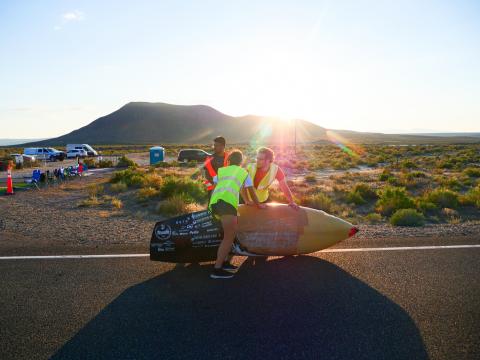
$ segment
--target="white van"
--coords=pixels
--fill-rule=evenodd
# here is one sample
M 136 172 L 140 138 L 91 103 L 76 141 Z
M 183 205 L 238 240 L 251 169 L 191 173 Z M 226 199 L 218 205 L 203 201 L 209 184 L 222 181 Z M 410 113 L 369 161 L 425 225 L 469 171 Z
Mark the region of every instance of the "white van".
M 65 153 L 54 148 L 38 147 L 33 147 L 31 148 L 24 148 L 24 155 L 33 156 L 36 158 L 34 159 L 43 160 L 56 161 L 58 160 L 63 161 L 66 156 L 66 154 Z
M 66 151 L 68 152 L 71 150 L 84 150 L 87 152 L 88 156 L 98 156 L 98 152 L 92 148 L 89 144 L 67 144 L 66 147 Z

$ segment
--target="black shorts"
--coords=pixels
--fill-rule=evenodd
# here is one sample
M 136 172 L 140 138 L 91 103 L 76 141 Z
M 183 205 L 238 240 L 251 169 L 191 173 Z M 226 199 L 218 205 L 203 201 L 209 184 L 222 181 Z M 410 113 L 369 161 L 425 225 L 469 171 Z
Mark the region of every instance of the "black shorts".
M 211 208 L 212 214 L 219 217 L 225 215 L 232 215 L 237 216 L 237 211 L 234 206 L 222 200 L 220 200 L 214 204 L 211 205 Z

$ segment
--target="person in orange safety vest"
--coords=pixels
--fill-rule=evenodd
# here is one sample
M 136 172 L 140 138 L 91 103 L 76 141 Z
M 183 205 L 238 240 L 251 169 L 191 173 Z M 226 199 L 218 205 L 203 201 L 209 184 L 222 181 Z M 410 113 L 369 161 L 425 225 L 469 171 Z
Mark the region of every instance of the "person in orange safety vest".
M 213 145 L 214 155 L 207 157 L 204 163 L 203 172 L 205 179 L 204 183 L 206 187 L 208 194 L 208 199 L 210 199 L 212 193 L 215 187 L 213 179 L 217 174 L 219 168 L 227 166 L 228 154 L 225 150 L 226 142 L 225 138 L 221 136 L 217 136 L 213 141 Z

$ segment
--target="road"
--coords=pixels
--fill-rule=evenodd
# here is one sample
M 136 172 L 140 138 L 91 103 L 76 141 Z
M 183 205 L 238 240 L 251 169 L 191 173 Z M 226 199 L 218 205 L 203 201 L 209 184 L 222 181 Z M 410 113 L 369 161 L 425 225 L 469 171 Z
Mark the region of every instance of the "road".
M 120 258 L 0 260 L 0 317 L 1 321 L 0 346 L 3 359 L 146 359 L 151 358 L 174 359 L 401 359 L 480 359 L 480 247 L 368 251 L 372 242 L 356 242 L 354 248 L 368 248 L 361 252 L 316 253 L 311 255 L 283 258 L 270 258 L 266 261 L 236 258 L 237 263 L 243 263 L 237 275 L 231 280 L 211 280 L 208 276 L 212 264 L 180 265 L 151 262 L 147 257 Z M 450 245 L 449 239 L 418 242 L 411 239 L 395 246 Z M 467 243 L 479 245 L 480 241 L 473 239 Z M 113 249 L 103 249 L 104 253 L 112 253 Z

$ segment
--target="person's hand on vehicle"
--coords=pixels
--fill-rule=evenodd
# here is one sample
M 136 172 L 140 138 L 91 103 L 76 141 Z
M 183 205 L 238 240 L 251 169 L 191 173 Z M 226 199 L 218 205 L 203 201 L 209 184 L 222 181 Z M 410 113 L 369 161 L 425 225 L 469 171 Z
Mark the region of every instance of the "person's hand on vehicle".
M 293 208 L 295 210 L 299 210 L 299 208 L 300 208 L 298 204 L 297 204 L 293 201 L 289 203 L 288 206 Z

